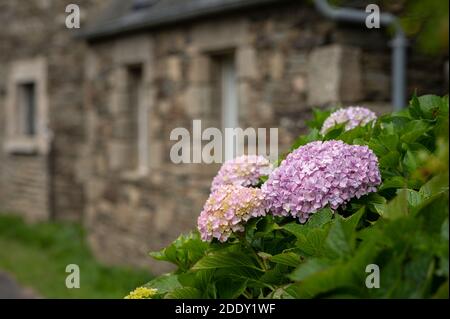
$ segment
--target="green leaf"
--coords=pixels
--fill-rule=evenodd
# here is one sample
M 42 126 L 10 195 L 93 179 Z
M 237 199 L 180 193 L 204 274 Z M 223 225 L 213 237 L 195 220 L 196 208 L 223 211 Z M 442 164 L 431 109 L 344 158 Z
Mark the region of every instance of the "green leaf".
M 282 226 L 281 228 L 287 231 L 297 237 L 297 238 L 303 235 L 308 231 L 305 226 L 306 225 L 301 225 L 296 222 L 292 222 Z
M 319 228 L 314 228 L 310 229 L 306 228 L 308 230 L 303 234 L 299 235 L 296 244 L 299 249 L 305 254 L 312 256 L 322 256 L 324 252 L 323 249 L 328 232 L 328 227 L 324 228 L 325 229 Z
M 378 139 L 373 137 L 374 138 L 371 138 L 368 144 L 368 147 L 379 157 L 387 153 L 388 151 L 388 150 Z
M 382 190 L 394 188 L 403 188 L 407 186 L 407 182 L 403 177 L 399 176 L 393 176 L 395 177 L 387 178 L 387 179 L 383 181 L 383 183 L 379 189 Z
M 408 213 L 408 190 L 406 189 L 399 189 L 397 192 L 397 196 L 387 204 L 383 214 L 383 217 L 387 219 L 395 219 L 406 216 Z
M 204 270 L 200 271 L 194 271 L 196 272 L 191 271 L 179 274 L 178 275 L 178 280 L 182 286 L 194 287 L 202 291 L 207 291 L 213 279 L 215 274 L 215 270 Z
M 327 252 L 326 256 L 333 258 L 344 258 L 349 256 L 353 251 L 355 245 L 356 235 L 355 231 L 358 225 L 361 218 L 365 211 L 364 206 L 354 214 L 346 219 L 339 217 L 334 220 L 331 226 L 327 237 L 325 243 L 326 252 Z
M 401 156 L 399 152 L 395 151 L 390 151 L 384 155 L 381 156 L 379 160 L 380 166 L 386 168 L 394 168 L 398 167 L 398 164 Z
M 248 284 L 250 285 L 248 286 L 254 287 L 258 287 L 263 288 L 268 286 L 278 285 L 282 285 L 290 282 L 287 276 L 290 270 L 289 270 L 288 266 L 280 264 L 276 264 L 275 266 L 267 271 L 259 278 L 258 282 Z
M 381 215 L 383 214 L 387 202 L 386 198 L 385 198 L 377 193 L 372 193 L 367 196 L 367 204 L 369 208 Z
M 445 109 L 446 107 L 445 103 L 445 99 L 438 96 L 432 95 L 425 95 L 418 98 L 419 105 L 420 103 L 421 116 L 426 119 L 434 119 L 437 117 L 439 110 Z
M 414 207 L 420 205 L 423 200 L 424 199 L 422 195 L 418 192 L 410 189 L 406 189 L 407 201 L 409 206 Z
M 368 264 L 373 263 L 375 257 L 379 251 L 377 247 L 376 240 L 370 240 L 358 250 L 356 254 L 345 262 L 339 261 L 332 262 L 325 260 L 313 259 L 302 264 L 290 275 L 291 279 L 298 282 L 288 286 L 285 290 L 289 295 L 295 298 L 312 298 L 327 293 L 331 293 L 340 287 L 352 292 L 356 291 L 358 295 L 362 295 L 361 289 L 365 288 L 364 280 L 366 276 L 365 269 Z
M 327 256 L 334 258 L 340 258 L 345 257 L 350 255 L 352 251 L 352 241 L 351 234 L 347 230 L 342 219 L 336 219 L 332 225 L 326 239 Z
M 418 167 L 417 154 L 412 154 L 414 153 L 409 150 L 407 151 L 406 152 L 403 160 L 403 164 L 406 169 L 410 172 L 414 172 L 417 168 Z
M 398 150 L 399 139 L 398 135 L 394 134 L 382 134 L 384 135 L 380 135 L 378 139 L 385 148 L 390 151 L 395 152 Z
M 325 141 L 337 139 L 345 130 L 346 123 L 340 123 L 342 124 L 338 124 L 328 130 L 324 137 L 324 139 Z
M 416 94 L 414 94 L 410 102 L 410 106 L 409 106 L 408 110 L 410 114 L 414 119 L 418 119 L 423 118 L 423 114 L 421 109 L 420 102 Z
M 422 136 L 428 131 L 430 127 L 428 123 L 427 123 L 423 120 L 416 120 L 409 122 L 405 127 L 403 135 L 401 137 L 402 142 L 411 143 L 415 142 L 418 138 Z
M 328 207 L 326 207 L 315 213 L 311 215 L 310 219 L 306 222 L 306 226 L 311 228 L 320 227 L 324 225 L 332 220 L 334 214 L 332 210 Z
M 440 174 L 436 176 L 435 176 L 420 188 L 419 192 L 422 196 L 426 198 L 438 193 L 448 191 L 448 174 Z
M 201 297 L 201 293 L 198 289 L 191 287 L 181 287 L 183 288 L 178 288 L 166 294 L 164 298 L 167 299 L 200 299 Z
M 169 246 L 158 252 L 153 252 L 149 255 L 158 260 L 167 261 L 172 263 L 176 265 L 183 270 L 187 270 L 205 254 L 206 250 L 209 246 L 209 244 L 202 241 L 198 233 L 199 232 L 193 232 L 187 235 L 181 235 L 173 242 Z
M 321 258 L 313 258 L 309 259 L 292 272 L 289 276 L 289 278 L 295 281 L 301 281 L 310 276 L 324 270 L 325 269 L 333 265 L 333 264 L 330 260 Z
M 449 241 L 449 219 L 447 218 L 443 224 L 441 230 L 441 235 L 444 240 Z
M 262 269 L 258 267 L 254 259 L 250 257 L 250 253 L 243 250 L 237 251 L 233 246 L 233 249 L 229 249 L 216 251 L 208 254 L 198 261 L 192 268 L 192 270 L 200 270 L 213 269 L 242 267 L 249 268 L 260 271 L 262 271 Z
M 447 280 L 441 285 L 433 297 L 435 299 L 448 299 L 449 297 L 449 281 Z
M 287 253 L 283 253 L 270 257 L 270 261 L 281 264 L 293 267 L 297 267 L 300 264 L 301 260 L 299 255 L 293 252 L 285 252 Z
M 357 126 L 354 128 L 347 131 L 345 131 L 337 138 L 348 144 L 354 144 L 354 141 L 357 140 L 359 141 L 361 137 L 365 135 L 369 129 L 369 127 L 373 124 L 371 123 L 370 123 L 365 126 Z
M 242 295 L 246 288 L 247 288 L 248 280 L 244 280 L 233 278 L 226 278 L 226 277 L 218 280 L 215 284 L 216 288 L 218 292 L 218 297 L 221 299 L 233 299 L 237 298 Z
M 290 150 L 291 151 L 292 151 L 298 148 L 311 142 L 316 141 L 320 139 L 320 135 L 319 130 L 315 129 L 312 129 L 310 133 L 307 135 L 303 135 L 297 138 L 293 144 Z
M 306 122 L 308 126 L 312 129 L 316 129 L 319 130 L 322 128 L 324 121 L 328 118 L 332 111 L 328 110 L 323 111 L 319 109 L 313 109 L 313 120 L 308 121 Z
M 355 231 L 361 219 L 365 212 L 365 208 L 363 207 L 361 207 L 357 212 L 347 218 L 343 219 L 344 225 L 346 227 L 346 231 L 350 233 Z
M 157 289 L 159 293 L 163 294 L 178 288 L 182 287 L 182 286 L 178 280 L 178 276 L 174 274 L 167 274 L 156 278 L 144 285 L 144 287 Z

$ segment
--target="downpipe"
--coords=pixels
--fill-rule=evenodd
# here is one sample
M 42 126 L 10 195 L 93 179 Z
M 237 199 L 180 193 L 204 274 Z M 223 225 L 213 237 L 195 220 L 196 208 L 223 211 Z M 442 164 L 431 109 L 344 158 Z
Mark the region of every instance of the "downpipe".
M 398 111 L 402 109 L 406 106 L 406 71 L 407 51 L 408 41 L 397 17 L 389 13 L 380 13 L 380 25 L 387 26 L 393 26 L 395 29 L 395 35 L 390 44 L 391 49 L 392 47 L 392 56 L 391 60 L 392 68 L 392 78 L 391 97 L 394 111 Z M 315 0 L 314 2 L 317 9 L 320 13 L 332 20 L 356 23 L 365 23 L 368 14 L 364 11 L 351 8 L 337 8 L 330 6 L 327 0 Z

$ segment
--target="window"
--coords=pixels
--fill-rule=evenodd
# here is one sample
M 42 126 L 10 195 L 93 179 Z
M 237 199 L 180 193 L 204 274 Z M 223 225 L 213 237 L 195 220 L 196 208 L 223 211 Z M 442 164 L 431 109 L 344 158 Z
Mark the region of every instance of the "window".
M 128 112 L 130 120 L 131 143 L 134 144 L 134 156 L 130 157 L 134 160 L 130 161 L 131 168 L 142 174 L 146 174 L 148 169 L 149 149 L 149 140 L 148 136 L 149 132 L 148 109 L 146 106 L 144 98 L 143 72 L 143 68 L 141 64 L 136 64 L 127 66 L 127 90 L 129 109 L 128 107 Z
M 236 128 L 239 126 L 238 107 L 237 76 L 234 55 L 232 54 L 224 54 L 222 55 L 213 56 L 213 101 L 213 105 L 220 105 L 220 118 L 223 134 L 225 134 L 225 128 Z M 234 153 L 236 141 L 225 139 L 224 151 L 226 156 L 232 155 Z
M 18 93 L 19 95 L 17 101 L 18 101 L 17 105 L 18 109 L 17 112 L 19 116 L 17 118 L 19 122 L 17 125 L 19 132 L 16 132 L 20 135 L 32 137 L 36 135 L 36 115 L 37 117 L 36 108 L 36 98 L 35 83 L 31 82 L 29 83 L 18 84 Z
M 6 102 L 6 137 L 4 147 L 7 152 L 32 154 L 39 153 L 47 153 L 49 149 L 51 135 L 48 129 L 48 124 L 47 111 L 48 107 L 47 84 L 47 64 L 44 58 L 33 59 L 16 61 L 11 64 L 7 87 Z

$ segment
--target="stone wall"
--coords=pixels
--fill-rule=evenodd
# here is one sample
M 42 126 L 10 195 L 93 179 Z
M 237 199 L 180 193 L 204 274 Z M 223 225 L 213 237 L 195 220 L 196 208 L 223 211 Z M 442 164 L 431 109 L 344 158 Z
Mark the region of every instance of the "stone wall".
M 74 30 L 70 30 L 65 27 L 65 8 L 71 1 L 31 0 L 33 1 L 0 1 L 0 20 L 3 26 L 0 31 L 0 210 L 20 213 L 32 220 L 40 220 L 52 217 L 59 219 L 81 220 L 84 207 L 84 191 L 77 174 L 77 163 L 80 156 L 80 148 L 84 141 L 84 122 L 82 84 L 83 72 L 82 63 L 86 46 L 82 41 L 74 40 Z M 46 87 L 48 134 L 48 152 L 40 152 L 32 154 L 13 153 L 5 149 L 5 127 L 7 119 L 5 111 L 7 98 L 13 93 L 8 88 L 8 84 L 11 80 L 12 64 L 29 60 L 40 57 L 46 64 L 46 74 L 40 80 Z M 81 9 L 81 20 L 82 26 L 90 15 L 94 15 L 106 5 L 108 1 L 96 0 L 82 0 L 77 2 Z
M 149 251 L 161 249 L 180 234 L 194 228 L 203 204 L 208 195 L 211 180 L 219 165 L 182 164 L 176 165 L 171 162 L 169 156 L 172 143 L 169 139 L 170 133 L 176 127 L 191 128 L 193 119 L 201 119 L 205 126 L 221 127 L 211 85 L 212 56 L 222 52 L 232 52 L 237 67 L 239 100 L 239 123 L 241 127 L 279 128 L 280 152 L 287 149 L 297 135 L 305 131 L 305 120 L 309 120 L 312 107 L 342 104 L 367 104 L 381 112 L 389 109 L 390 91 L 390 50 L 387 46 L 388 38 L 380 31 L 371 32 L 353 27 L 339 26 L 321 17 L 313 8 L 302 5 L 289 5 L 200 21 L 150 32 L 126 36 L 91 44 L 86 66 L 86 103 L 88 118 L 87 146 L 85 150 L 87 194 L 87 224 L 91 244 L 97 256 L 106 262 L 150 265 L 155 272 L 166 270 L 166 266 L 159 262 L 154 262 L 146 255 Z M 144 90 L 150 123 L 148 133 L 150 164 L 147 172 L 130 172 L 123 166 L 130 158 L 130 145 L 136 142 L 117 133 L 129 119 L 123 87 L 125 83 L 124 68 L 132 63 L 142 63 L 144 71 Z M 412 81 L 410 86 L 420 84 L 420 91 L 436 91 L 436 86 Z M 440 70 L 437 62 L 434 70 Z

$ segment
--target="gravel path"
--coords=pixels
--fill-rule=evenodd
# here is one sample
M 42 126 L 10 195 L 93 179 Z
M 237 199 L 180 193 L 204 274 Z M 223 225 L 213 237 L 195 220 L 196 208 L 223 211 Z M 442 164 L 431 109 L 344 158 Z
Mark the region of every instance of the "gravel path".
M 0 299 L 33 299 L 38 298 L 36 294 L 30 289 L 22 287 L 21 285 L 17 283 L 13 277 L 6 273 L 0 271 Z

